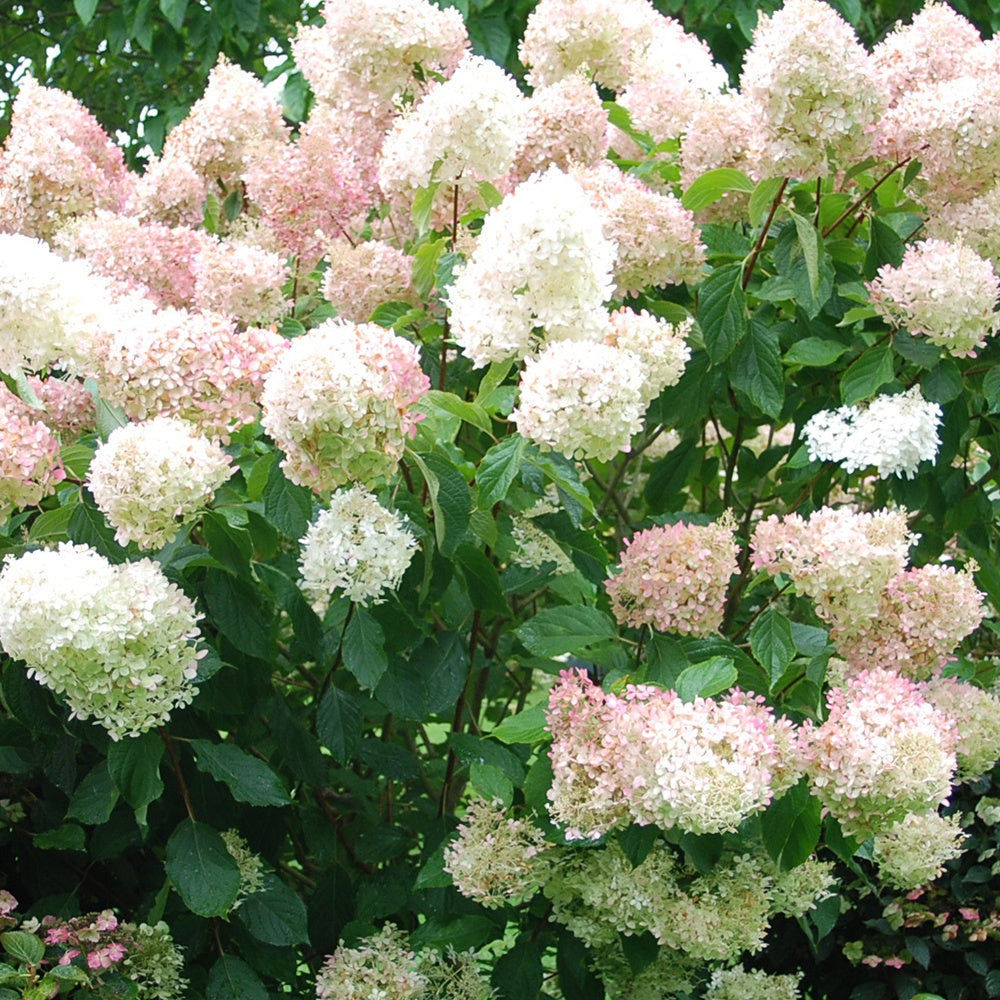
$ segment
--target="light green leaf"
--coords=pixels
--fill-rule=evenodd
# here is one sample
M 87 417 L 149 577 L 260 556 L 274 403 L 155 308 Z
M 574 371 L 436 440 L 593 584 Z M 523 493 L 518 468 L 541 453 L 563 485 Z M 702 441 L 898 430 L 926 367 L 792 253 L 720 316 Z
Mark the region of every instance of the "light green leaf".
M 825 367 L 832 364 L 848 350 L 847 346 L 836 341 L 825 340 L 817 337 L 809 337 L 795 342 L 784 355 L 784 362 L 788 365 L 799 365 L 807 367 Z
M 805 263 L 809 280 L 810 289 L 814 298 L 818 296 L 820 279 L 819 266 L 819 258 L 821 242 L 820 235 L 814 225 L 808 220 L 794 212 L 788 211 L 793 220 Z
M 731 658 L 716 656 L 707 660 L 687 666 L 678 676 L 674 687 L 681 699 L 688 702 L 693 701 L 696 697 L 707 698 L 729 689 L 736 681 L 738 674 Z
M 775 608 L 771 607 L 765 610 L 753 623 L 749 631 L 749 639 L 752 653 L 769 673 L 771 691 L 795 655 L 795 646 L 790 621 Z
M 504 498 L 519 472 L 527 441 L 518 433 L 505 438 L 488 450 L 481 460 L 476 476 L 476 483 L 479 493 L 479 506 L 483 509 L 488 509 Z
M 545 706 L 538 705 L 526 709 L 515 715 L 506 718 L 490 732 L 489 736 L 508 744 L 515 744 L 519 743 L 532 744 L 541 742 L 548 738 L 548 732 L 546 728 L 546 715 Z
M 744 172 L 731 168 L 720 168 L 706 172 L 696 179 L 683 194 L 682 203 L 686 210 L 697 211 L 708 206 L 730 191 L 751 192 L 756 188 L 754 183 Z
M 767 416 L 777 419 L 784 403 L 784 383 L 780 357 L 780 349 L 777 330 L 771 325 L 754 320 L 750 323 L 748 335 L 743 338 L 738 347 L 733 360 L 731 378 L 734 389 Z
M 17 961 L 25 963 L 31 966 L 37 966 L 45 957 L 45 946 L 41 939 L 25 931 L 10 931 L 0 935 L 0 940 L 6 952 Z
M 98 4 L 98 0 L 74 0 L 74 8 L 77 15 L 84 26 L 89 25 L 95 14 Z
M 569 653 L 581 653 L 589 647 L 616 638 L 617 630 L 611 618 L 603 612 L 592 607 L 567 605 L 545 609 L 516 629 L 515 633 L 528 650 L 536 656 L 553 657 Z
M 851 364 L 841 379 L 841 399 L 846 406 L 874 396 L 880 388 L 893 380 L 893 359 L 891 346 L 887 343 L 870 348 Z

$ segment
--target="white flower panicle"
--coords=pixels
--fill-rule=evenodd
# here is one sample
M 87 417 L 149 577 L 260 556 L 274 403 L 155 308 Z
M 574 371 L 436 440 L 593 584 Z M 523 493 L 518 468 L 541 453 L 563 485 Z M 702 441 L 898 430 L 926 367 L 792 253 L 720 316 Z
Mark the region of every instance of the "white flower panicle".
M 608 319 L 602 304 L 611 297 L 615 247 L 603 234 L 604 219 L 577 182 L 556 167 L 528 179 L 487 216 L 473 253 L 449 290 L 453 335 L 466 356 L 478 367 L 497 361 L 526 356 L 537 346 L 540 328 L 546 340 L 600 340 Z
M 746 970 L 739 966 L 726 970 L 718 969 L 713 974 L 705 996 L 705 1000 L 800 1000 L 801 996 L 797 977 L 793 975 L 772 975 L 760 970 Z
M 89 467 L 88 484 L 98 507 L 116 530 L 116 538 L 123 546 L 134 540 L 141 549 L 159 548 L 173 539 L 182 526 L 210 503 L 215 492 L 234 472 L 231 461 L 220 445 L 200 435 L 193 426 L 178 418 L 162 416 L 143 423 L 131 424 L 115 429 L 104 443 L 99 446 Z
M 495 181 L 510 171 L 517 150 L 526 103 L 514 80 L 497 65 L 480 56 L 466 55 L 450 79 L 432 89 L 411 112 L 398 117 L 383 146 L 378 182 L 388 196 L 397 191 L 414 191 L 435 182 L 473 190 L 479 181 Z
M 114 566 L 89 546 L 61 543 L 58 549 L 32 551 L 6 562 L 0 577 L 0 643 L 10 657 L 25 661 L 29 675 L 67 700 L 74 718 L 92 718 L 106 728 L 113 739 L 137 735 L 168 720 L 171 711 L 189 704 L 197 690 L 193 684 L 200 655 L 191 644 L 199 635 L 194 604 L 174 585 L 169 582 L 158 565 L 148 559 Z
M 526 360 L 517 408 L 509 416 L 523 436 L 545 448 L 553 449 L 569 457 L 609 460 L 619 453 L 630 449 L 632 437 L 641 429 L 644 409 L 642 393 L 647 377 L 637 354 L 606 344 L 563 341 L 547 345 L 539 354 Z
M 840 463 L 846 471 L 853 472 L 876 466 L 880 479 L 899 474 L 912 479 L 921 461 L 935 459 L 940 443 L 937 430 L 942 418 L 941 406 L 924 400 L 919 386 L 914 386 L 903 394 L 878 396 L 865 406 L 846 406 L 817 413 L 804 426 L 810 458 Z
M 348 948 L 342 942 L 322 967 L 316 979 L 316 1000 L 419 1000 L 424 994 L 428 979 L 419 971 L 417 957 L 408 947 L 405 934 L 393 924 L 386 924 L 379 932 L 359 941 L 355 947 Z
M 327 510 L 321 512 L 302 540 L 300 567 L 303 590 L 317 614 L 324 614 L 335 591 L 341 591 L 352 601 L 363 604 L 383 602 L 383 592 L 397 587 L 412 558 L 417 539 L 405 528 L 405 519 L 383 507 L 374 495 L 355 485 L 334 495 Z
M 678 324 L 653 316 L 645 310 L 636 312 L 622 307 L 611 314 L 609 331 L 604 342 L 634 354 L 639 358 L 645 377 L 640 393 L 644 406 L 657 398 L 664 389 L 678 382 L 692 353 L 685 340 L 693 325 L 693 320 L 687 319 Z

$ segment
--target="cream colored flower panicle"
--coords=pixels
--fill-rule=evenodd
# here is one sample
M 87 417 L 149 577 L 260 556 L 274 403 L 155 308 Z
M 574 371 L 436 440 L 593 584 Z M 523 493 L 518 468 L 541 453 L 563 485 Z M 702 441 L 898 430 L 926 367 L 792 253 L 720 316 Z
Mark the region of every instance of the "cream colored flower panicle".
M 372 485 L 379 477 L 393 474 L 420 417 L 411 407 L 430 386 L 419 366 L 419 351 L 412 343 L 374 324 L 352 324 L 331 320 L 295 339 L 267 377 L 262 394 L 263 426 L 286 455 L 281 465 L 291 480 L 323 494 L 352 481 Z
M 540 335 L 547 340 L 600 340 L 608 322 L 603 304 L 611 295 L 615 246 L 603 234 L 604 219 L 577 181 L 555 167 L 529 178 L 488 215 L 472 255 L 449 291 L 453 335 L 464 353 L 478 368 L 494 361 L 525 357 L 538 345 Z
M 96 503 L 116 531 L 116 538 L 123 546 L 133 540 L 142 549 L 159 548 L 173 539 L 184 523 L 194 517 L 211 502 L 214 493 L 234 472 L 231 461 L 220 445 L 200 435 L 195 427 L 177 418 L 163 416 L 146 422 L 118 427 L 97 450 L 89 468 L 88 484 Z
M 774 15 L 762 15 L 755 30 L 753 44 L 747 52 L 740 81 L 742 94 L 754 105 L 760 126 L 764 130 L 767 170 L 773 176 L 824 177 L 833 166 L 856 163 L 870 152 L 874 127 L 886 101 L 869 56 L 838 11 L 821 0 L 789 0 Z
M 321 968 L 316 980 L 316 1000 L 419 1000 L 425 993 L 427 978 L 419 971 L 417 957 L 409 948 L 405 933 L 389 922 L 377 933 L 361 940 L 353 947 L 346 947 L 342 942 Z
M 398 192 L 411 192 L 437 181 L 449 186 L 474 189 L 479 181 L 495 181 L 508 172 L 514 161 L 527 103 L 514 80 L 497 65 L 482 57 L 466 55 L 450 79 L 434 88 L 410 112 L 399 117 L 383 145 L 379 179 L 382 190 L 388 195 Z
M 607 461 L 620 452 L 629 450 L 632 438 L 642 427 L 644 373 L 640 358 L 631 352 L 606 344 L 563 341 L 547 345 L 539 354 L 526 360 L 517 408 L 509 415 L 521 434 L 542 447 L 555 450 L 569 457 L 590 458 Z
M 944 817 L 935 812 L 909 814 L 886 830 L 877 834 L 874 840 L 874 857 L 881 878 L 898 889 L 909 891 L 926 884 L 942 874 L 946 862 L 960 856 L 965 838 L 958 816 Z
M 25 662 L 30 676 L 66 699 L 75 718 L 92 718 L 107 729 L 113 739 L 139 734 L 167 720 L 172 710 L 189 704 L 197 690 L 193 684 L 200 655 L 191 642 L 199 636 L 194 604 L 166 578 L 158 564 L 146 559 L 114 566 L 89 546 L 61 543 L 58 549 L 31 551 L 15 559 L 8 558 L 0 575 L 0 643 L 9 656 Z
M 302 540 L 301 571 L 303 590 L 317 614 L 324 614 L 335 592 L 340 591 L 352 601 L 364 604 L 371 602 L 382 603 L 384 591 L 396 589 L 412 558 L 417 539 L 405 528 L 405 519 L 383 507 L 374 495 L 357 486 L 335 493 L 328 509 L 321 512 Z

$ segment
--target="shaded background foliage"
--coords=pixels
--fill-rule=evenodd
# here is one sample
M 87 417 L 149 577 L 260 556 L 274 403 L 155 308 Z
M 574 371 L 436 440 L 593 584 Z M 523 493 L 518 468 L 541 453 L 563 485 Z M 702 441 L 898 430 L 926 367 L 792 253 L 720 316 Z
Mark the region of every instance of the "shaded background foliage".
M 208 73 L 222 55 L 267 81 L 281 77 L 291 66 L 289 40 L 298 25 L 315 23 L 321 14 L 317 0 L 43 0 L 35 3 L 0 3 L 0 140 L 9 132 L 11 102 L 19 81 L 29 72 L 41 83 L 72 92 L 122 142 L 131 165 L 141 164 L 145 145 L 158 152 L 166 133 L 181 120 L 203 90 Z M 655 6 L 707 41 L 719 61 L 736 77 L 760 10 L 769 12 L 781 5 L 771 0 L 656 0 Z M 476 50 L 521 76 L 516 40 L 520 38 L 533 0 L 451 0 L 440 5 L 458 7 L 466 21 Z M 915 0 L 835 0 L 835 5 L 854 26 L 868 45 L 882 37 L 898 19 L 907 19 L 923 5 Z M 956 0 L 951 5 L 973 21 L 988 38 L 1000 23 L 1000 0 Z M 291 73 L 284 86 L 283 104 L 290 121 L 302 121 L 308 108 L 308 88 L 298 71 Z

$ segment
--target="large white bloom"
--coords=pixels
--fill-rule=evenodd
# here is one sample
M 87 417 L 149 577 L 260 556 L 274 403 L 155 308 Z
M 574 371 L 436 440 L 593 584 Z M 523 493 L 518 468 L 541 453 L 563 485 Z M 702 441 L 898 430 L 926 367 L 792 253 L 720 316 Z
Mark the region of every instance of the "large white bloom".
M 108 730 L 113 739 L 141 733 L 167 720 L 172 709 L 189 704 L 197 690 L 193 684 L 199 656 L 191 641 L 199 636 L 193 603 L 165 577 L 159 565 L 148 559 L 114 566 L 89 546 L 63 543 L 57 549 L 32 551 L 7 561 L 0 576 L 0 643 L 10 657 L 25 661 L 29 675 L 65 698 L 75 718 L 93 718 Z

